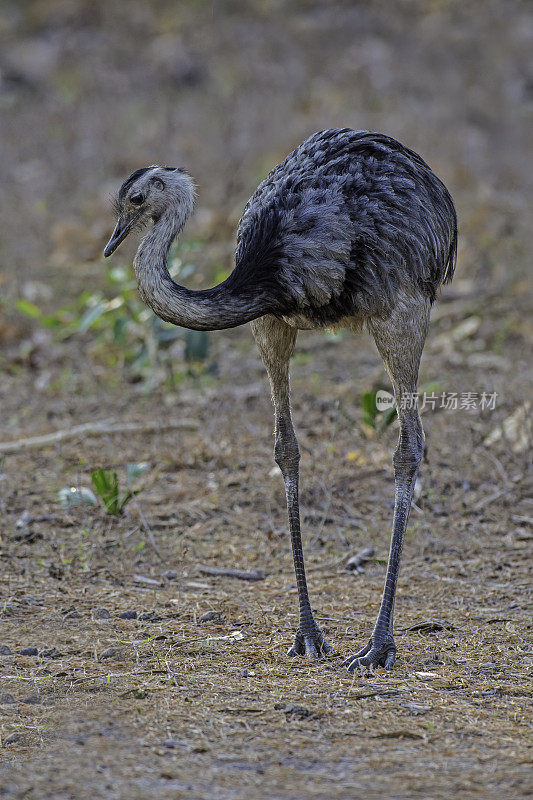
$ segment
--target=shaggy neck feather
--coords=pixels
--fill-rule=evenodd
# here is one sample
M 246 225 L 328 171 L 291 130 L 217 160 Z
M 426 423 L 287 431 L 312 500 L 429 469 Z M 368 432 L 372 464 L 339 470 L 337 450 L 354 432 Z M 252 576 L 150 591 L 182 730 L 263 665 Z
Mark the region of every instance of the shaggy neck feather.
M 167 260 L 170 246 L 185 224 L 187 215 L 178 208 L 169 208 L 154 225 L 152 229 L 142 242 L 135 257 L 134 266 L 141 298 L 149 305 L 160 318 L 185 328 L 197 330 L 217 330 L 235 327 L 257 318 L 268 312 L 261 296 L 250 299 L 250 293 L 246 291 L 246 297 L 240 295 L 232 276 L 217 286 L 207 290 L 194 291 L 180 285 L 173 281 L 168 271 Z

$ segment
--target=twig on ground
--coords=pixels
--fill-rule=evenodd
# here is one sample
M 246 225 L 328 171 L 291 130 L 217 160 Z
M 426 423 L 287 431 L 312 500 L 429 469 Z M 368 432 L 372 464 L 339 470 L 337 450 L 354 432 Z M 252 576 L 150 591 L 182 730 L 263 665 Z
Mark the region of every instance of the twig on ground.
M 247 581 L 257 581 L 264 580 L 265 574 L 260 570 L 247 571 L 225 568 L 221 568 L 206 566 L 199 566 L 198 570 L 203 574 L 215 576 L 236 578 L 237 579 Z
M 154 422 L 148 423 L 123 423 L 112 421 L 107 421 L 82 424 L 48 434 L 30 437 L 10 442 L 0 442 L 0 452 L 5 453 L 16 452 L 26 449 L 37 448 L 70 440 L 79 436 L 90 437 L 96 437 L 104 435 L 117 435 L 125 433 L 149 433 L 162 432 L 170 430 L 196 430 L 200 426 L 196 420 L 188 419 L 181 419 L 177 421 L 158 423 Z
M 363 571 L 362 566 L 373 558 L 375 554 L 374 548 L 372 546 L 368 546 L 359 551 L 359 552 L 347 560 L 344 569 L 347 571 L 362 573 Z
M 502 489 L 495 492 L 487 497 L 483 498 L 471 507 L 470 512 L 476 512 L 481 510 L 501 497 L 505 496 L 511 493 L 516 487 L 513 486 L 507 489 Z

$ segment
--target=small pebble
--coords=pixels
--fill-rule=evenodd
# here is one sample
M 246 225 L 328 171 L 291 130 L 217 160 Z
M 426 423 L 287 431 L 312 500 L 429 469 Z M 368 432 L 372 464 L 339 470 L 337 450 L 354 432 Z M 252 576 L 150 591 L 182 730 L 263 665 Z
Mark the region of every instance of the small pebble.
M 19 741 L 23 738 L 21 734 L 19 733 L 14 733 L 5 738 L 4 743 L 5 744 L 7 745 L 15 743 Z
M 208 611 L 201 616 L 199 620 L 202 623 L 213 621 L 217 621 L 217 622 L 221 621 L 221 613 L 217 611 Z
M 71 619 L 78 619 L 82 616 L 75 608 L 71 608 L 64 614 L 63 618 L 64 620 Z
M 139 620 L 154 623 L 161 621 L 163 618 L 155 612 L 144 612 L 139 615 Z
M 256 674 L 254 670 L 250 670 L 244 669 L 246 670 L 242 670 L 240 674 L 241 677 L 255 677 Z
M 311 713 L 308 708 L 298 705 L 290 703 L 282 709 L 287 716 L 293 716 L 302 719 L 309 717 Z
M 63 654 L 54 647 L 50 648 L 44 649 L 38 654 L 43 658 L 51 658 L 53 659 L 62 657 Z
M 31 513 L 26 509 L 19 518 L 16 523 L 16 528 L 21 529 L 27 527 L 33 520 Z
M 30 594 L 26 594 L 20 598 L 20 601 L 26 605 L 36 605 L 41 606 L 44 604 L 44 600 L 40 598 L 34 596 Z
M 175 571 L 169 570 L 164 573 L 163 572 L 163 577 L 167 579 L 169 581 L 175 580 L 177 578 L 177 574 Z
M 374 548 L 370 546 L 362 549 L 356 554 L 348 559 L 344 568 L 347 571 L 351 571 L 359 573 L 364 573 L 363 566 L 373 559 L 375 553 Z
M 102 652 L 100 655 L 100 660 L 110 659 L 112 658 L 116 658 L 120 656 L 120 650 L 114 647 L 110 647 Z
M 41 703 L 41 698 L 37 695 L 30 695 L 24 698 L 23 698 L 21 702 L 26 703 L 24 704 L 36 705 Z
M 19 651 L 20 655 L 31 656 L 37 656 L 38 654 L 38 649 L 37 647 L 33 647 L 29 647 L 23 648 Z
M 432 709 L 432 705 L 427 705 L 416 703 L 407 702 L 409 703 L 405 703 L 405 707 L 410 711 L 412 715 L 416 716 L 424 714 Z
M 109 619 L 112 617 L 111 616 L 108 610 L 104 608 L 98 608 L 94 613 L 94 618 L 97 619 Z
M 48 574 L 53 578 L 57 580 L 61 580 L 64 575 L 64 570 L 62 566 L 58 565 L 52 563 L 49 567 Z
M 6 705 L 9 704 L 13 704 L 15 701 L 14 697 L 10 694 L 6 692 L 2 692 L 4 693 L 0 693 L 0 704 Z
M 210 752 L 211 748 L 206 744 L 202 742 L 199 743 L 191 746 L 191 752 L 194 753 L 206 753 Z
M 6 645 L 2 644 L 1 646 L 0 644 L 0 656 L 12 655 L 12 652 L 10 648 Z
M 14 534 L 13 537 L 16 541 L 20 541 L 28 543 L 32 543 L 39 539 L 43 539 L 43 535 L 39 532 L 32 529 L 25 528 L 17 532 L 19 533 Z
M 165 747 L 169 749 L 173 749 L 177 747 L 187 747 L 186 743 L 182 742 L 182 741 L 170 738 L 163 741 L 163 747 Z
M 137 619 L 137 612 L 134 610 L 130 610 L 119 613 L 117 616 L 122 619 Z

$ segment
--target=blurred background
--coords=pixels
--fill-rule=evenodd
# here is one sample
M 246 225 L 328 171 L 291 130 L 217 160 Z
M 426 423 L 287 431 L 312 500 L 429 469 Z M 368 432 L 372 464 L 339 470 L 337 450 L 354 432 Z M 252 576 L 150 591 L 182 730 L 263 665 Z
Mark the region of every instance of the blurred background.
M 212 246 L 201 277 L 208 279 L 207 261 L 215 269 L 231 267 L 234 228 L 245 200 L 269 169 L 310 133 L 325 127 L 345 126 L 387 132 L 420 153 L 448 185 L 457 203 L 461 227 L 460 277 L 501 288 L 517 275 L 520 247 L 525 245 L 526 192 L 531 186 L 533 76 L 531 72 L 531 18 L 529 4 L 510 0 L 460 2 L 453 0 L 406 0 L 392 4 L 379 0 L 359 2 L 285 2 L 277 0 L 193 2 L 76 0 L 40 0 L 20 2 L 3 1 L 0 11 L 1 206 L 0 287 L 11 323 L 17 326 L 9 311 L 16 298 L 62 301 L 78 291 L 81 280 L 86 288 L 98 285 L 105 269 L 99 255 L 113 222 L 108 197 L 134 168 L 156 162 L 187 167 L 199 183 L 199 208 L 193 233 Z M 482 254 L 472 251 L 472 241 L 484 245 Z

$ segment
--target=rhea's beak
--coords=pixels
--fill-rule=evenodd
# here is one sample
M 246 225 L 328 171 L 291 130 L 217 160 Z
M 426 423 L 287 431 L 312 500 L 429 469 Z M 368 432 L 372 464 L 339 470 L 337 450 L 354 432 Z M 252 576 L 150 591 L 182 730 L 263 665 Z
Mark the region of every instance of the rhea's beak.
M 108 257 L 114 253 L 114 252 L 129 233 L 133 225 L 134 219 L 126 220 L 119 217 L 111 237 L 104 250 L 104 257 Z

